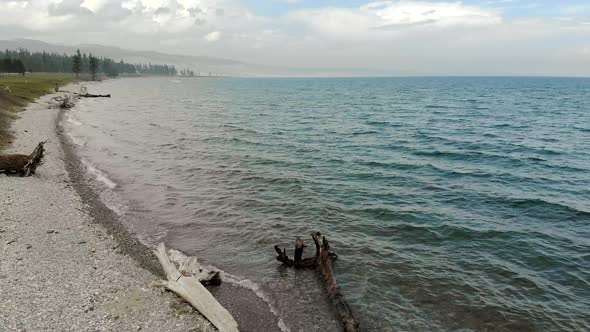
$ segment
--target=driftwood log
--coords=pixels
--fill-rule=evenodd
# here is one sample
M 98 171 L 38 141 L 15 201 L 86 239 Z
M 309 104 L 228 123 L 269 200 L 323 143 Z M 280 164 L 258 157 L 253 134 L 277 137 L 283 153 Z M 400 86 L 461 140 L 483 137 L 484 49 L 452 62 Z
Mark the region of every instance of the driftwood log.
M 43 157 L 44 153 L 44 146 L 45 142 L 40 142 L 34 150 L 30 155 L 17 154 L 5 155 L 0 155 L 0 173 L 10 174 L 16 174 L 22 176 L 30 176 L 35 174 L 36 169 L 42 162 Z
M 110 98 L 112 96 L 109 94 L 103 95 L 95 94 L 83 93 L 85 94 L 81 94 L 77 95 L 80 97 L 89 98 L 98 98 L 102 97 L 106 98 Z
M 275 245 L 275 250 L 278 255 L 276 259 L 286 265 L 291 267 L 300 268 L 315 268 L 324 282 L 329 297 L 336 310 L 345 332 L 359 332 L 359 324 L 354 318 L 351 310 L 337 283 L 334 275 L 332 266 L 333 262 L 337 257 L 336 253 L 329 252 L 330 248 L 328 240 L 318 232 L 312 235 L 316 248 L 316 254 L 314 258 L 303 258 L 303 251 L 306 246 L 301 238 L 297 238 L 295 244 L 294 259 L 290 259 L 287 254 L 285 249 L 281 250 L 279 246 Z
M 196 257 L 188 257 L 178 251 L 170 250 L 167 252 L 164 243 L 161 243 L 154 252 L 163 268 L 168 280 L 161 280 L 160 285 L 177 294 L 189 303 L 211 322 L 220 332 L 238 332 L 238 327 L 237 323 L 232 316 L 213 296 L 200 282 L 220 283 L 221 279 L 218 271 L 212 271 L 200 265 L 197 261 Z

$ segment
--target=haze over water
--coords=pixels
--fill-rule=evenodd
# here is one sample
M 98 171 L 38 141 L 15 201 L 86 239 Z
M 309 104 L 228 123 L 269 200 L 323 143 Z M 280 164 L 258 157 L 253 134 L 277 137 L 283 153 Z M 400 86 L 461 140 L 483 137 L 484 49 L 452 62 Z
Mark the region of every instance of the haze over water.
M 327 235 L 338 255 L 335 274 L 364 329 L 372 331 L 405 330 L 548 330 L 577 331 L 590 330 L 590 79 L 546 78 L 361 78 L 339 79 L 195 79 L 143 78 L 114 80 L 88 86 L 92 93 L 112 93 L 112 99 L 85 99 L 69 114 L 65 127 L 79 146 L 79 153 L 97 179 L 96 187 L 109 205 L 119 211 L 143 240 L 151 244 L 161 242 L 198 256 L 234 275 L 245 277 L 259 285 L 290 330 L 335 330 L 337 326 L 315 274 L 285 269 L 274 259 L 274 243 L 292 249 L 296 235 L 310 242 L 309 234 L 317 230 Z

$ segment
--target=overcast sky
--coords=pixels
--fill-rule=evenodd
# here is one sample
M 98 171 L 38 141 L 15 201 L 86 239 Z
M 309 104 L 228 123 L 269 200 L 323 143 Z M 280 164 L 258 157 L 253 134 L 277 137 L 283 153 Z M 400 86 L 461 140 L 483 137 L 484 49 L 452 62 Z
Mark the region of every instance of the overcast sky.
M 531 75 L 590 75 L 590 1 L 508 0 L 489 0 L 454 2 L 444 1 L 382 1 L 372 2 L 352 0 L 123 0 L 0 0 L 0 39 L 28 38 L 63 44 L 91 43 L 118 46 L 125 48 L 162 51 L 170 53 L 217 56 L 258 64 L 325 69 L 350 68 L 361 71 L 403 74 L 500 75 L 512 74 Z

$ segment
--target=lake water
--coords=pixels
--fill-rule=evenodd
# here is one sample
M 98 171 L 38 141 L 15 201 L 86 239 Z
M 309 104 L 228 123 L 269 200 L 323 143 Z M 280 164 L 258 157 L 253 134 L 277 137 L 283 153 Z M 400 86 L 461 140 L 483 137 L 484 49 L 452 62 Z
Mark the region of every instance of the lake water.
M 307 255 L 314 255 L 310 234 L 319 230 L 331 240 L 333 249 L 339 256 L 335 268 L 337 279 L 365 331 L 500 330 L 590 330 L 590 78 L 412 78 L 288 79 L 211 79 L 129 78 L 88 85 L 90 93 L 112 93 L 111 99 L 85 99 L 68 113 L 64 124 L 105 202 L 119 213 L 144 242 L 152 245 L 161 242 L 202 258 L 255 288 L 291 331 L 330 331 L 339 329 L 315 273 L 285 269 L 275 259 L 274 244 L 291 249 L 298 235 L 309 243 Z

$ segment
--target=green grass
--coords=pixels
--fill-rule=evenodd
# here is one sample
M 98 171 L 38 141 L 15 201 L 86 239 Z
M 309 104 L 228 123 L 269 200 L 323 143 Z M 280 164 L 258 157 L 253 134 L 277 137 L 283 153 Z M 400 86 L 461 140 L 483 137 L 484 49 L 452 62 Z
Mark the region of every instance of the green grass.
M 54 91 L 56 83 L 60 86 L 62 86 L 75 81 L 75 76 L 71 74 L 59 74 L 37 74 L 25 76 L 0 77 L 0 91 L 5 91 L 5 87 L 9 87 L 13 95 L 28 101 L 32 101 L 41 96 Z
M 34 101 L 41 96 L 50 93 L 54 92 L 56 84 L 61 87 L 76 80 L 74 74 L 64 74 L 57 73 L 53 74 L 35 74 L 24 76 L 9 76 L 11 77 L 0 76 L 0 149 L 7 146 L 13 139 L 12 133 L 10 131 L 10 123 L 15 118 L 15 114 L 30 102 Z

